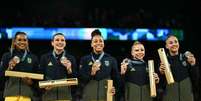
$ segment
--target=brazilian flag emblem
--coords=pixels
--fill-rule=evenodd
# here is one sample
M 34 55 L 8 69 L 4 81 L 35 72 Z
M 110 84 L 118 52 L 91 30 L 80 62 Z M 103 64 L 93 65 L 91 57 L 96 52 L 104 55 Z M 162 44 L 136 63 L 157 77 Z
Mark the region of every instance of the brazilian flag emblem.
M 27 60 L 28 63 L 32 63 L 32 59 L 28 57 Z

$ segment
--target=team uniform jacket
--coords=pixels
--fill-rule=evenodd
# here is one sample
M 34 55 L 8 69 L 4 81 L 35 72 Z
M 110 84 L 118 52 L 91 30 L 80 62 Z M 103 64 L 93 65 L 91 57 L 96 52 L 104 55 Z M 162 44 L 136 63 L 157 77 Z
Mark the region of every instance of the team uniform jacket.
M 116 59 L 109 55 L 110 54 L 105 53 L 101 60 L 100 61 L 101 63 L 100 70 L 96 72 L 96 75 L 92 76 L 91 73 L 92 64 L 94 63 L 92 56 L 93 56 L 96 61 L 99 58 L 100 54 L 97 54 L 93 53 L 88 55 L 87 55 L 81 58 L 80 63 L 80 68 L 79 75 L 82 87 L 83 87 L 83 101 L 106 101 L 107 84 L 107 80 L 111 79 L 115 82 L 113 83 L 114 85 L 116 90 L 116 94 L 118 92 L 117 85 L 119 84 L 119 80 L 120 78 L 118 70 L 117 63 Z
M 56 80 L 61 79 L 72 78 L 76 77 L 76 61 L 75 57 L 69 54 L 65 54 L 65 57 L 71 62 L 72 74 L 68 74 L 65 66 L 60 62 L 60 57 L 61 59 L 63 53 L 59 55 L 54 56 L 52 51 L 41 56 L 40 66 L 40 70 L 41 70 L 45 77 L 45 80 Z M 47 90 L 43 92 L 42 100 L 45 101 L 63 100 L 67 100 L 71 101 L 72 99 L 71 92 L 71 88 L 70 86 L 66 86 L 64 87 L 60 87 L 52 88 L 51 90 Z

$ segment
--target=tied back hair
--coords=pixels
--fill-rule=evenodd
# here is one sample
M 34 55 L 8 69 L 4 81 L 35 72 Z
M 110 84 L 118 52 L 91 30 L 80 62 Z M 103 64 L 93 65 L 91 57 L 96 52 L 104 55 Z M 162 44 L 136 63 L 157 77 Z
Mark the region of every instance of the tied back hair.
M 135 41 L 133 44 L 131 48 L 132 50 L 132 47 L 136 46 L 136 45 L 140 44 L 144 45 L 139 41 Z
M 139 41 L 135 41 L 131 47 L 131 51 L 132 51 L 134 46 L 141 44 L 144 45 Z
M 66 39 L 65 35 L 62 33 L 55 33 L 52 37 L 52 42 L 54 40 L 55 36 L 59 35 L 64 36 L 65 40 Z
M 28 42 L 27 34 L 24 32 L 16 32 L 16 33 L 13 39 L 12 40 L 11 46 L 10 49 L 11 57 L 13 54 L 13 52 L 16 48 L 15 44 L 14 44 L 16 40 L 17 35 L 25 35 Z M 29 51 L 28 52 L 30 51 L 29 47 L 29 43 L 27 43 L 27 47 L 26 47 L 25 51 Z
M 52 37 L 51 41 L 53 42 L 56 36 L 59 35 L 63 36 L 66 42 L 66 38 L 65 34 L 61 33 L 55 33 Z M 65 48 L 64 46 L 64 52 L 65 50 L 66 46 Z M 53 48 L 53 50 L 54 50 L 54 49 Z
M 139 44 L 143 44 L 141 42 L 137 41 L 136 40 L 133 44 L 133 46 Z
M 94 29 L 96 30 L 92 31 L 91 35 L 91 39 L 93 39 L 94 36 L 98 35 L 102 37 L 101 33 L 99 29 Z
M 177 36 L 172 33 L 168 33 L 170 34 L 166 37 L 165 42 L 171 37 L 175 37 Z

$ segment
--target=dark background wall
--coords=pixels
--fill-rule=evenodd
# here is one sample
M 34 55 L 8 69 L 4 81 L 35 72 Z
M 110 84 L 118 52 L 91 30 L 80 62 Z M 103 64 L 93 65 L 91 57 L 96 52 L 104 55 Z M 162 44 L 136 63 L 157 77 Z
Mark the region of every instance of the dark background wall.
M 197 0 L 186 2 L 188 1 L 176 0 L 150 1 L 140 0 L 129 1 L 129 0 L 120 1 L 114 0 L 84 0 L 86 1 L 78 0 L 28 0 L 20 0 L 16 1 L 10 0 L 5 0 L 0 5 L 0 27 L 13 27 L 17 26 L 40 27 L 106 27 L 141 28 L 179 28 L 184 30 L 184 40 L 180 43 L 182 44 L 181 51 L 189 50 L 196 54 L 198 60 L 200 61 L 199 56 L 201 55 L 201 51 L 199 33 L 200 33 L 201 1 L 195 1 Z M 106 47 L 106 51 L 107 51 L 115 55 L 123 56 L 128 53 L 131 46 L 133 42 L 129 41 L 107 41 Z M 89 52 L 90 46 L 90 42 L 86 41 L 68 41 L 70 48 L 66 47 L 75 54 L 79 58 L 80 56 Z M 33 52 L 40 55 L 46 49 L 50 48 L 50 42 L 44 41 L 31 41 L 31 48 Z M 165 44 L 162 42 L 148 42 L 144 42 L 147 48 L 147 55 L 156 51 L 154 47 L 158 48 L 163 46 Z M 1 40 L 0 43 L 1 46 L 0 55 L 4 52 L 7 51 L 10 45 L 10 40 Z M 80 48 L 83 52 L 78 51 Z M 40 51 L 37 50 L 40 49 Z
M 201 18 L 201 1 L 197 0 L 186 1 L 180 0 L 163 0 L 159 1 L 147 0 L 108 0 L 19 0 L 15 1 L 11 0 L 2 0 L 0 4 L 0 27 L 13 27 L 17 26 L 34 27 L 109 27 L 132 28 L 179 28 L 184 30 L 184 40 L 180 42 L 181 44 L 181 51 L 183 52 L 187 50 L 192 51 L 195 55 L 198 61 L 196 62 L 201 63 L 201 58 L 200 60 L 201 52 L 201 40 L 199 36 L 201 27 L 200 28 Z M 134 41 L 106 41 L 105 44 L 106 44 L 105 51 L 116 57 L 120 62 L 124 57 L 129 56 L 131 46 Z M 71 53 L 76 57 L 79 62 L 80 57 L 90 52 L 90 41 L 67 41 L 67 50 Z M 146 41 L 142 41 L 145 45 L 146 49 L 146 59 L 152 59 L 158 60 L 157 49 L 164 46 L 164 42 L 160 41 L 154 42 Z M 43 53 L 51 49 L 50 41 L 46 41 L 40 40 L 41 41 L 30 40 L 30 45 L 31 51 L 39 56 Z M 10 46 L 11 40 L 0 40 L 0 58 L 3 53 L 7 51 Z
M 50 0 L 20 0 L 16 1 L 10 0 L 4 0 L 0 5 L 0 27 L 54 27 L 106 27 L 135 28 L 179 28 L 184 30 L 184 39 L 181 43 L 181 51 L 185 52 L 184 51 L 188 50 L 193 52 L 196 56 L 199 63 L 200 63 L 201 49 L 200 44 L 201 42 L 199 36 L 200 33 L 201 1 L 196 0 L 192 1 L 172 0 L 155 1 L 137 0 L 126 0 L 122 1 L 112 0 Z M 132 46 L 133 41 L 106 41 L 106 46 L 105 51 L 115 56 L 121 61 L 121 58 L 129 55 L 131 44 Z M 90 41 L 67 41 L 67 50 L 75 55 L 78 59 L 82 56 L 90 51 Z M 51 48 L 50 42 L 41 40 L 40 41 L 30 40 L 30 47 L 33 52 L 39 56 L 43 53 L 47 51 Z M 147 58 L 152 57 L 157 58 L 155 54 L 157 54 L 157 48 L 165 46 L 163 41 L 153 42 L 146 41 L 142 43 L 146 45 Z M 0 40 L 0 56 L 7 51 L 10 46 L 11 40 Z

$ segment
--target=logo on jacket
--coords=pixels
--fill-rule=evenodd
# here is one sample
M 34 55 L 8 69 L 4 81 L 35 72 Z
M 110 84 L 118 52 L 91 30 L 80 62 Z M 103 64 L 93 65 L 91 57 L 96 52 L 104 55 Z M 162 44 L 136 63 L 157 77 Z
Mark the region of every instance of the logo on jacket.
M 187 62 L 185 61 L 183 61 L 182 64 L 185 68 L 187 66 Z
M 82 65 L 80 65 L 79 67 L 81 70 L 82 66 Z
M 109 61 L 104 61 L 104 63 L 107 67 L 108 66 L 110 65 Z
M 3 65 L 3 61 L 1 61 L 0 63 L 1 67 Z
M 32 63 L 32 59 L 28 57 L 27 60 L 28 63 Z
M 88 65 L 92 65 L 93 63 L 91 60 L 88 64 Z
M 50 63 L 49 61 L 48 66 L 52 66 L 53 65 L 51 61 Z
M 131 68 L 130 72 L 131 71 L 136 71 L 135 68 Z

